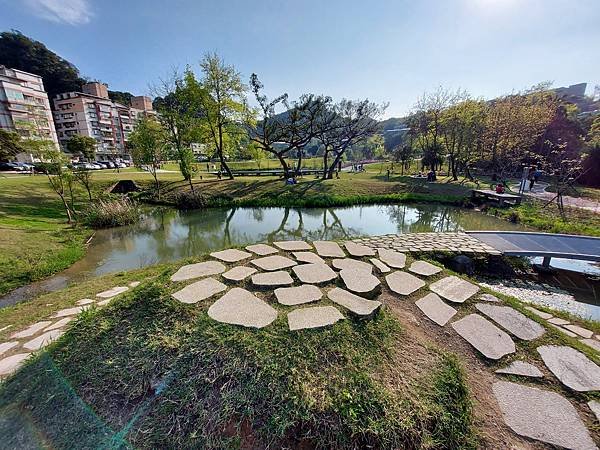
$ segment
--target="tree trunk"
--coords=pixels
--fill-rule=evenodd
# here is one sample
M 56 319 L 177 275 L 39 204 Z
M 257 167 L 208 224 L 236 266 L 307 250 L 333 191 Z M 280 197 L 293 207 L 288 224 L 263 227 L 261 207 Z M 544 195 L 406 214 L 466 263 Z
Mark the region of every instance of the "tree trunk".
M 217 151 L 218 152 L 221 165 L 221 168 L 225 168 L 224 169 L 228 176 L 230 180 L 231 180 L 235 179 L 230 169 L 226 163 L 224 158 L 223 149 L 223 133 L 222 126 L 220 123 L 218 127 L 218 131 L 219 145 Z
M 327 179 L 328 158 L 328 153 L 327 149 L 325 149 L 323 157 L 323 172 L 322 179 Z
M 91 190 L 89 186 L 89 184 L 86 184 L 85 186 L 88 193 L 90 203 L 91 201 L 92 203 L 93 198 L 92 200 Z
M 299 176 L 301 172 L 302 161 L 303 157 L 303 152 L 302 150 L 298 150 L 298 160 L 296 169 L 295 174 L 296 172 L 296 176 Z
M 327 172 L 327 179 L 331 179 L 333 178 L 333 174 L 343 154 L 343 152 L 339 152 L 336 156 L 333 162 L 329 168 Z
M 63 203 L 65 210 L 67 214 L 68 219 L 68 223 L 71 224 L 73 220 L 71 210 L 64 196 L 64 195 L 59 193 L 58 195 L 59 195 Z
M 289 167 L 286 162 L 284 157 L 281 154 L 277 153 L 276 154 L 276 155 L 281 165 L 284 172 L 284 177 L 285 179 L 289 178 Z
M 196 195 L 195 194 L 195 192 L 191 176 L 188 180 L 191 190 L 192 194 Z
M 458 180 L 457 171 L 457 163 L 454 157 L 451 157 L 450 159 L 452 175 L 454 181 L 456 181 Z
M 156 170 L 158 169 L 155 166 L 154 169 L 152 173 L 153 176 L 155 181 L 155 187 L 157 194 L 157 198 L 160 199 L 160 185 L 158 179 Z

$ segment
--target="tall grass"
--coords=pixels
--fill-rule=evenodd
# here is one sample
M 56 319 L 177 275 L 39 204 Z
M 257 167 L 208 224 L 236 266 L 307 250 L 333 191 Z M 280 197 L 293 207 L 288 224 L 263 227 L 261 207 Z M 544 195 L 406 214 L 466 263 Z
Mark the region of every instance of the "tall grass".
M 127 225 L 138 221 L 140 217 L 141 213 L 138 203 L 126 197 L 104 200 L 99 200 L 86 207 L 82 214 L 82 223 L 93 228 L 104 228 Z

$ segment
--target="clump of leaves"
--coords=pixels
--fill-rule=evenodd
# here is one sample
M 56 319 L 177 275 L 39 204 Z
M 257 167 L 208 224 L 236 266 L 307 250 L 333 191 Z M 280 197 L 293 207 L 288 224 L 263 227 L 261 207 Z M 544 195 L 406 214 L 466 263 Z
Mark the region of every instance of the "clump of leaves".
M 141 211 L 138 203 L 126 197 L 120 198 L 99 200 L 90 204 L 81 214 L 81 220 L 84 224 L 94 228 L 104 228 L 127 225 L 137 222 L 140 219 Z

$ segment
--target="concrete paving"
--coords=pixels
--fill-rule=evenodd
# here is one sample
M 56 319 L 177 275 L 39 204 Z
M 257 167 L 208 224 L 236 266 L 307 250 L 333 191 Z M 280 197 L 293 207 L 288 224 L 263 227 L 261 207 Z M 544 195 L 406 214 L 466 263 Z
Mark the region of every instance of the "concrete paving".
M 487 358 L 497 360 L 508 354 L 515 353 L 516 349 L 514 342 L 509 335 L 481 316 L 477 314 L 471 314 L 451 324 L 456 332 Z
M 600 390 L 600 367 L 593 362 L 586 356 L 582 353 L 570 347 L 566 346 L 547 345 L 538 347 L 537 350 L 548 369 L 566 386 L 575 391 L 582 392 L 595 391 Z
M 252 254 L 238 249 L 227 249 L 222 251 L 214 252 L 210 253 L 210 256 L 225 262 L 231 263 L 235 263 L 249 258 L 253 256 Z
M 457 310 L 443 302 L 437 294 L 433 293 L 429 293 L 414 304 L 431 320 L 441 326 L 444 326 L 457 312 Z
M 400 271 L 396 271 L 386 276 L 385 279 L 388 286 L 393 292 L 404 296 L 409 295 L 426 285 L 424 281 L 408 273 Z
M 207 261 L 198 263 L 186 265 L 181 267 L 170 277 L 171 281 L 185 281 L 191 279 L 216 275 L 222 273 L 226 270 L 226 266 L 217 261 Z
M 268 256 L 251 260 L 251 264 L 256 266 L 263 270 L 270 271 L 275 271 L 291 267 L 297 265 L 297 263 L 291 259 L 284 256 L 278 255 L 271 255 L 273 256 Z
M 501 306 L 484 303 L 478 303 L 474 306 L 481 312 L 497 323 L 512 334 L 520 339 L 527 340 L 532 340 L 541 337 L 545 332 L 545 328 L 541 325 L 522 314 L 511 307 L 507 306 Z
M 323 257 L 341 258 L 345 257 L 345 253 L 337 243 L 332 241 L 315 241 L 312 243 L 317 253 L 317 254 Z
M 456 276 L 450 276 L 432 283 L 429 287 L 431 291 L 436 293 L 441 297 L 452 302 L 459 303 L 463 303 L 479 291 L 479 287 L 471 283 Z
M 349 310 L 356 315 L 364 317 L 369 317 L 382 306 L 380 301 L 368 300 L 354 294 L 343 289 L 337 287 L 328 291 L 327 295 L 330 300 L 339 305 Z
M 345 317 L 340 313 L 338 309 L 332 306 L 321 306 L 319 307 L 312 307 L 296 309 L 288 314 L 288 326 L 291 331 L 294 331 L 306 329 L 319 328 L 332 325 Z
M 172 297 L 183 303 L 189 304 L 193 304 L 211 297 L 226 290 L 228 286 L 213 278 L 209 277 L 193 283 L 172 294 Z
M 284 271 L 273 271 L 275 272 L 259 273 L 251 276 L 252 285 L 262 288 L 274 287 L 287 286 L 291 286 L 294 281 L 291 277 L 289 273 Z
M 338 274 L 331 269 L 327 264 L 303 264 L 302 265 L 294 266 L 292 269 L 297 278 L 303 283 L 314 284 L 321 284 L 329 282 L 337 278 Z
M 313 302 L 320 300 L 322 298 L 323 294 L 319 288 L 313 285 L 307 284 L 295 287 L 279 288 L 275 289 L 274 293 L 279 303 L 287 306 L 291 306 Z
M 224 323 L 253 328 L 262 328 L 272 323 L 277 317 L 277 312 L 274 308 L 245 289 L 239 288 L 233 288 L 224 295 L 212 305 L 208 310 L 208 315 L 215 320 Z M 271 273 L 263 275 L 273 275 Z

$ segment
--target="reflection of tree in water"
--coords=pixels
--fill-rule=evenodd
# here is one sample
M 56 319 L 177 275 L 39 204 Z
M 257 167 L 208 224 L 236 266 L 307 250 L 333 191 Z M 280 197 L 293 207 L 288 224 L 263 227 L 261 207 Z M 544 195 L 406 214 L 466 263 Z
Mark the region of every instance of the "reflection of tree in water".
M 390 220 L 396 224 L 399 233 L 423 232 L 452 232 L 461 230 L 461 211 L 457 208 L 445 206 L 437 206 L 421 205 L 417 207 L 404 205 L 387 206 L 387 214 Z

